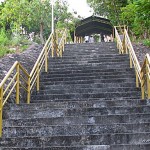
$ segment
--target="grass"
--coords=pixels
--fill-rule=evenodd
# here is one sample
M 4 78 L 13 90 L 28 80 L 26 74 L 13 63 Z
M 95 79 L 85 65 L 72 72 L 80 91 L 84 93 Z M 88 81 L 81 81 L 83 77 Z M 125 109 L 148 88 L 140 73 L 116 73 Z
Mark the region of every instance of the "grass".
M 0 46 L 0 58 L 6 55 L 7 54 L 14 53 L 14 51 L 9 49 L 7 46 Z
M 143 39 L 143 44 L 146 46 L 150 47 L 150 39 L 145 39 L 144 41 Z

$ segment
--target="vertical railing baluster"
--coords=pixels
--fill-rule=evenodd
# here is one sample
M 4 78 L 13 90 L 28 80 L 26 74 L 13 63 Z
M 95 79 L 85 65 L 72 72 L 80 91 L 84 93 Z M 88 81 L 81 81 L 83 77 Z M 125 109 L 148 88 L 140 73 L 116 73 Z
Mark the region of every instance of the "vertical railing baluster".
M 19 90 L 20 86 L 19 88 L 20 84 L 20 78 L 19 80 L 20 76 L 20 71 L 19 64 L 17 64 L 16 69 L 17 74 L 16 79 L 17 84 L 16 85 L 16 104 L 19 104 Z
M 36 80 L 37 84 L 37 91 L 39 91 L 39 67 L 40 67 L 38 62 L 37 69 L 37 82 Z
M 49 71 L 48 70 L 48 47 L 46 45 L 45 50 L 45 72 Z
M 30 104 L 31 93 L 31 89 L 30 88 L 31 85 L 30 80 L 31 82 L 30 77 L 28 77 L 28 80 L 27 85 L 28 83 L 27 87 L 28 85 L 27 90 L 27 104 Z
M 141 73 L 141 89 L 142 99 L 144 99 L 144 78 L 143 80 L 144 76 L 143 71 Z
M 52 34 L 52 41 L 51 39 L 52 43 L 50 44 L 52 44 L 51 53 L 52 57 L 54 57 L 54 34 Z

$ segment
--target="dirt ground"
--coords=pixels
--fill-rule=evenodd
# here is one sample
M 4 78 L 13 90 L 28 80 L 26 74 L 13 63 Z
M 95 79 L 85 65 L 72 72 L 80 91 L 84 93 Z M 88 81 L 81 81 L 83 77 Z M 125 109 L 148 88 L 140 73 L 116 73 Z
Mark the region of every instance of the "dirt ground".
M 141 43 L 135 44 L 137 43 L 132 43 L 133 45 L 133 47 L 135 51 L 137 57 L 140 63 L 140 65 L 141 67 L 144 61 L 145 57 L 145 55 L 148 53 L 150 56 L 150 47 L 145 46 Z

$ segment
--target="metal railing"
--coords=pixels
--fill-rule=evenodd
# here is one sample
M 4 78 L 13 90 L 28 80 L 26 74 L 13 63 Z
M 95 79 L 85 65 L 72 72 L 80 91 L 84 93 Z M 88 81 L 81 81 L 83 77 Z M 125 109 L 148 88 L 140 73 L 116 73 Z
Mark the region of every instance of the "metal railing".
M 7 102 L 10 97 L 11 96 L 15 93 L 16 96 L 15 101 L 16 99 L 16 104 L 19 104 L 20 100 L 20 90 L 21 88 L 25 90 L 27 94 L 27 101 L 28 105 L 30 103 L 31 91 L 32 91 L 35 84 L 36 84 L 36 88 L 38 92 L 40 88 L 40 83 L 39 85 L 40 79 L 40 73 L 42 70 L 44 66 L 45 68 L 45 72 L 49 71 L 48 70 L 48 59 L 50 51 L 51 49 L 51 56 L 54 57 L 54 54 L 57 53 L 56 45 L 55 36 L 54 34 L 51 34 L 48 39 L 41 52 L 30 74 L 28 73 L 20 63 L 16 61 L 8 72 L 0 84 L 0 138 L 2 135 L 2 120 L 3 108 L 4 106 Z M 58 47 L 59 51 L 59 56 L 63 57 L 62 56 L 62 52 L 64 51 L 64 45 L 66 42 L 67 34 L 66 29 L 63 34 L 60 42 Z M 55 51 L 56 49 L 56 53 Z
M 0 138 L 2 135 L 2 120 L 3 108 L 4 106 L 7 102 L 12 93 L 15 92 L 16 98 L 16 104 L 19 104 L 20 100 L 19 93 L 20 95 L 20 87 L 22 87 L 27 93 L 27 97 L 31 96 L 30 95 L 30 84 L 29 79 L 30 77 L 26 70 L 22 67 L 20 63 L 16 61 L 8 72 L 6 76 L 4 78 L 0 84 Z
M 143 100 L 146 96 L 146 98 L 150 99 L 150 67 L 149 69 L 150 63 L 150 57 L 147 53 L 143 63 L 142 68 L 140 65 L 136 55 L 130 39 L 128 34 L 126 26 L 123 26 L 119 27 L 120 30 L 120 28 L 122 29 L 123 27 L 123 32 L 119 32 L 121 33 L 120 35 L 118 31 L 118 25 L 117 27 L 115 26 L 114 28 L 116 41 L 117 43 L 117 48 L 119 49 L 119 53 L 122 54 L 129 54 L 130 62 L 130 68 L 134 67 L 136 76 L 136 87 L 142 86 L 141 87 L 141 96 Z
M 56 34 L 56 38 L 57 40 L 56 41 L 57 41 L 57 43 L 59 43 L 57 47 L 57 52 L 56 52 L 57 53 L 57 57 L 62 57 L 64 51 L 64 46 L 66 44 L 66 39 L 67 39 L 67 30 L 65 29 L 64 32 L 59 32 L 58 30 Z M 59 39 L 59 35 L 58 34 L 59 33 L 61 35 L 61 38 Z M 60 41 L 59 41 L 60 40 Z
M 54 51 L 53 42 L 54 38 L 52 37 L 55 35 L 51 34 L 48 39 L 41 52 L 32 70 L 30 74 L 30 91 L 32 90 L 35 84 L 36 84 L 37 91 L 39 91 L 40 84 L 39 86 L 40 78 L 40 73 L 44 65 L 45 65 L 45 72 L 49 71 L 48 70 L 48 55 L 50 51 L 50 49 L 52 50 L 51 54 L 53 58 L 54 56 Z M 30 102 L 30 96 L 27 100 L 28 105 Z

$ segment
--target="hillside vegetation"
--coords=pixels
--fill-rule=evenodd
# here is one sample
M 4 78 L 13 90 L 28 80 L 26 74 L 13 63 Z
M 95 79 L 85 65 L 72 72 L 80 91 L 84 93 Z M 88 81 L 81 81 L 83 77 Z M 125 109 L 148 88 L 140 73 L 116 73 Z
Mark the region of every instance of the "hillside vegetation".
M 0 4 L 0 57 L 1 57 L 7 53 L 12 53 L 17 50 L 18 51 L 22 51 L 28 47 L 31 44 L 29 36 L 30 33 L 35 35 L 34 36 L 33 41 L 44 44 L 45 41 L 48 37 L 51 32 L 51 18 L 52 7 L 50 1 L 51 0 L 5 0 L 4 2 Z M 68 3 L 62 0 L 57 0 L 56 2 L 55 0 L 54 11 L 54 18 L 55 28 L 60 28 L 58 29 L 66 28 L 70 30 L 73 30 L 75 22 L 79 19 L 75 18 L 68 10 Z

